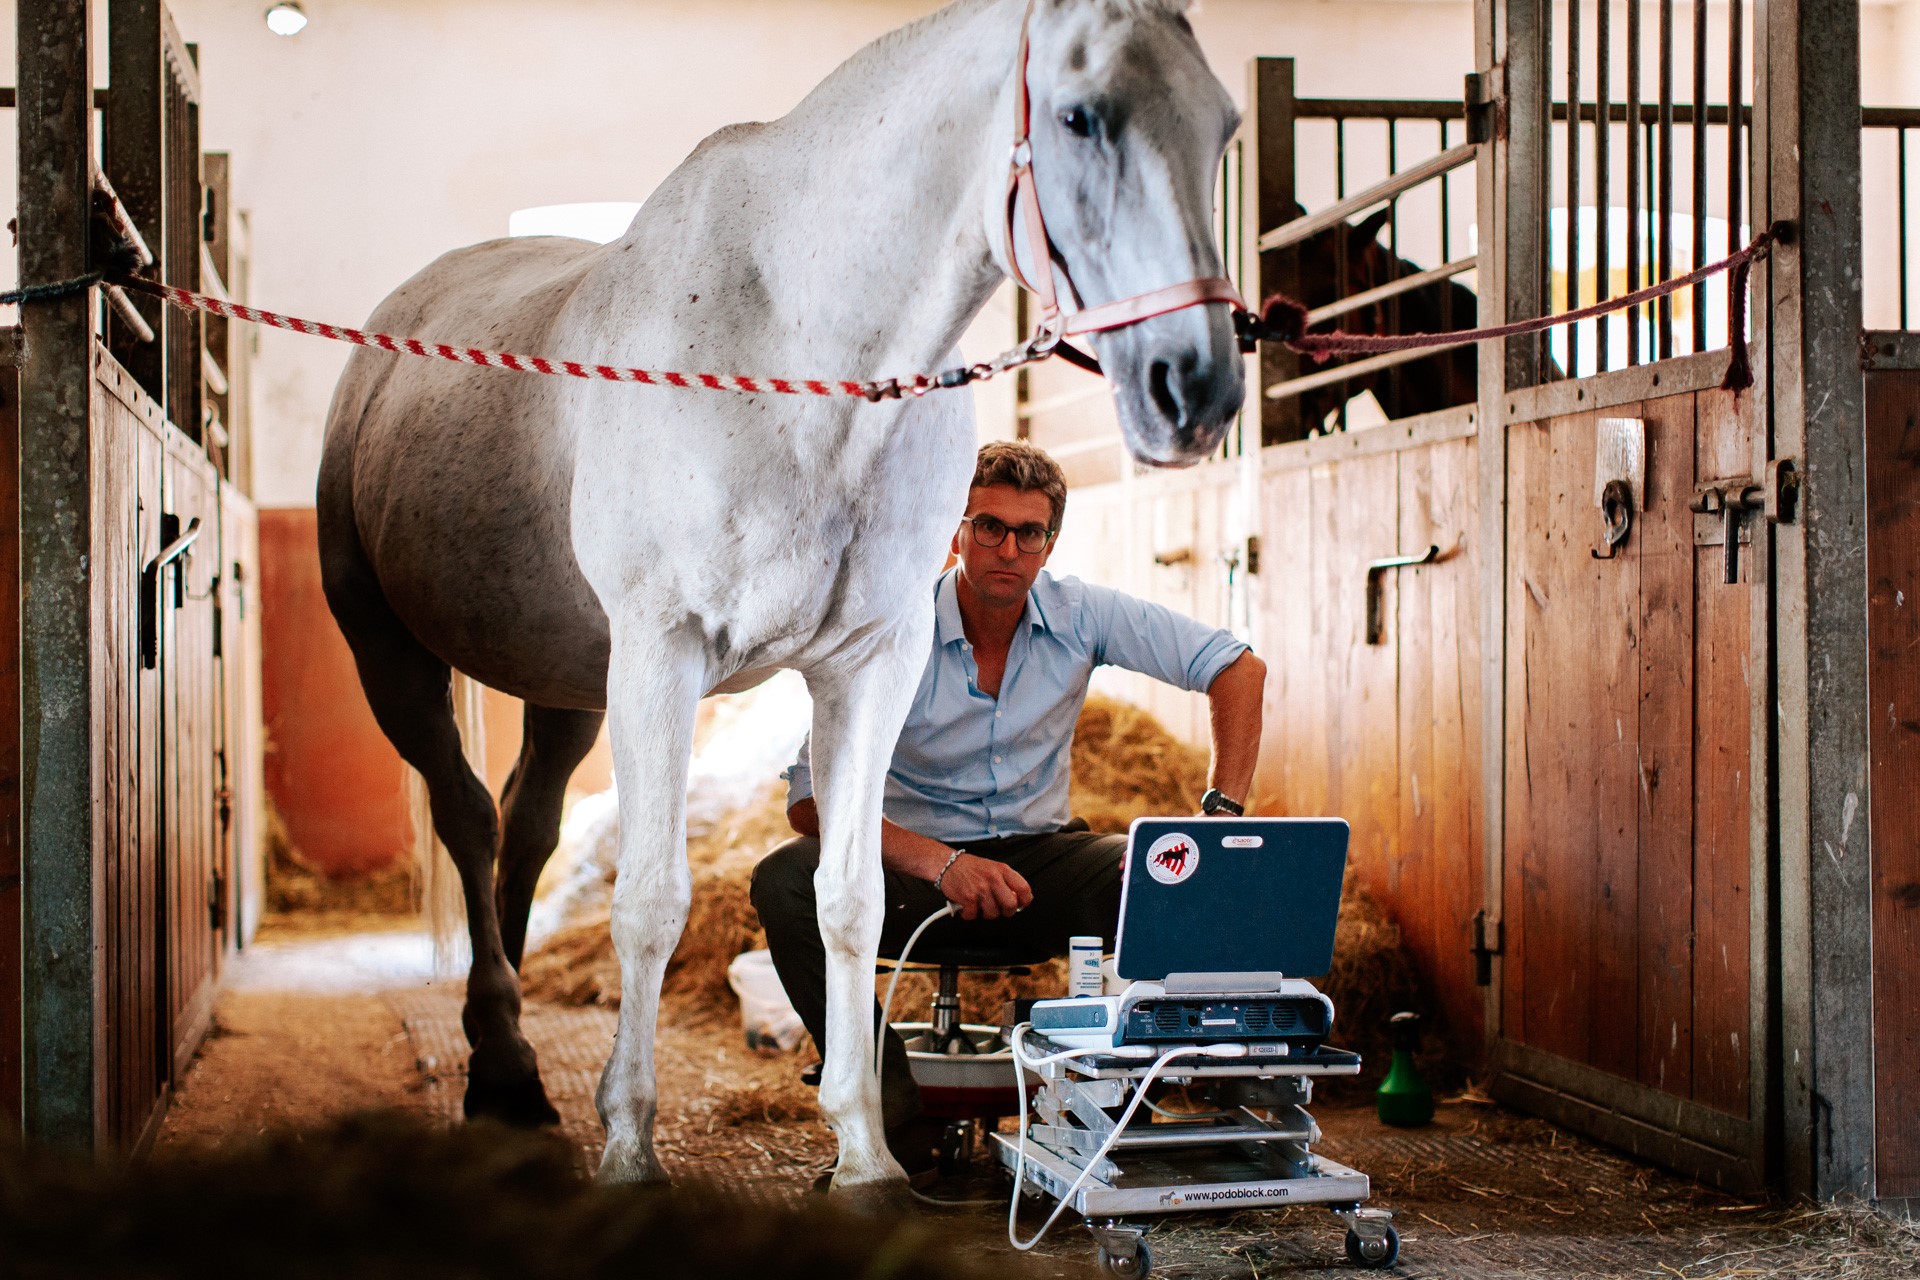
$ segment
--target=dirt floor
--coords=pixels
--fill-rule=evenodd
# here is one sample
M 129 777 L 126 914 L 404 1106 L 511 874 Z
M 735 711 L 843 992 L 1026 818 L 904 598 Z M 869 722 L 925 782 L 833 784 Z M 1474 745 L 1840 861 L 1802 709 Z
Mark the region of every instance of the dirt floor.
M 1361 1099 L 1324 1099 L 1313 1109 L 1326 1134 L 1320 1150 L 1371 1175 L 1375 1204 L 1394 1210 L 1403 1248 L 1397 1275 L 1497 1280 L 1502 1277 L 1920 1277 L 1920 1231 L 1870 1214 L 1736 1199 L 1613 1154 L 1544 1124 L 1471 1099 L 1444 1103 L 1433 1127 L 1409 1132 L 1381 1126 Z M 308 1127 L 372 1108 L 400 1109 L 459 1122 L 465 1048 L 459 1025 L 460 981 L 435 981 L 426 936 L 368 917 L 273 919 L 230 973 L 211 1034 L 176 1097 L 155 1148 L 155 1160 L 187 1159 L 273 1128 Z M 802 1060 L 747 1051 L 736 1024 L 672 1018 L 661 1019 L 659 1151 L 675 1177 L 725 1183 L 757 1196 L 798 1197 L 831 1164 L 833 1143 L 796 1078 Z M 1150 1238 L 1156 1275 L 1211 1280 L 1356 1275 L 1341 1255 L 1342 1231 L 1325 1211 L 1303 1208 L 1168 1219 Z M 616 1025 L 613 1011 L 529 1003 L 523 1019 L 552 1098 L 587 1170 L 598 1158 L 600 1133 L 591 1098 Z M 1004 1207 L 935 1212 L 984 1249 L 1004 1249 Z M 1062 1275 L 1081 1274 L 1089 1253 L 1087 1233 L 1069 1219 L 1038 1250 Z M 1005 1180 L 982 1159 L 970 1174 L 931 1189 L 936 1197 L 1005 1200 Z

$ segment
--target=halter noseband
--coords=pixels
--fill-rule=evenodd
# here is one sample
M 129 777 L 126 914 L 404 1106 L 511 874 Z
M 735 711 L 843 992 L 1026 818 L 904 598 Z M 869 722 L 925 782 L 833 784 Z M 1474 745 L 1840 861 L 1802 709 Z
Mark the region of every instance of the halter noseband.
M 1083 307 L 1062 260 L 1058 267 L 1067 285 L 1067 297 L 1060 297 L 1052 275 L 1055 259 L 1037 195 L 1032 166 L 1031 103 L 1028 81 L 1030 26 L 1035 0 L 1029 0 L 1022 22 L 1015 87 L 1015 134 L 1010 163 L 1007 203 L 1009 267 L 1016 282 L 1037 298 L 1042 306 L 1032 345 L 1050 348 L 1063 337 L 1115 329 L 1191 306 L 1223 303 L 1242 313 L 1247 308 L 1231 281 L 1223 277 L 1197 278 L 1090 307 Z M 1039 278 L 1032 281 L 1021 267 L 1019 247 L 1023 240 Z

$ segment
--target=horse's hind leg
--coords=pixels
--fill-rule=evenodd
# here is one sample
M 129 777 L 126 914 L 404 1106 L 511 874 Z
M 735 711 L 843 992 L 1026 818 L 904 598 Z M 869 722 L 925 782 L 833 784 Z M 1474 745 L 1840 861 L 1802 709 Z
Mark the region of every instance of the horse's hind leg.
M 405 761 L 420 773 L 427 785 L 433 827 L 451 856 L 461 880 L 473 956 L 462 1019 L 471 1045 L 465 1111 L 468 1117 L 488 1116 L 518 1125 L 556 1124 L 558 1115 L 544 1094 L 533 1049 L 519 1029 L 520 995 L 517 977 L 504 952 L 494 905 L 493 866 L 498 824 L 493 800 L 464 757 L 452 703 L 450 668 L 419 643 L 391 610 L 377 585 L 328 576 L 327 598 L 353 652 L 365 694 L 378 723 Z
M 518 970 L 523 957 L 528 915 L 539 876 L 556 847 L 566 786 L 575 768 L 592 748 L 605 717 L 603 712 L 556 709 L 527 704 L 523 719 L 523 737 L 520 755 L 503 792 L 499 867 L 496 876 L 496 900 L 504 950 L 508 962 Z

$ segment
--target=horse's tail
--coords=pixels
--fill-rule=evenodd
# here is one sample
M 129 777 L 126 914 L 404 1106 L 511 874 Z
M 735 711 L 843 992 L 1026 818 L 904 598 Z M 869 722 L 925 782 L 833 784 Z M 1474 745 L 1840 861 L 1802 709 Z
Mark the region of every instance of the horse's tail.
M 466 974 L 472 957 L 462 885 L 450 855 L 435 833 L 429 811 L 427 786 L 421 774 L 409 767 L 407 773 L 407 795 L 413 835 L 412 850 L 419 914 L 430 935 L 435 975 L 444 979 Z M 452 674 L 452 701 L 464 755 L 479 778 L 486 778 L 486 734 L 483 699 L 485 686 L 457 671 Z

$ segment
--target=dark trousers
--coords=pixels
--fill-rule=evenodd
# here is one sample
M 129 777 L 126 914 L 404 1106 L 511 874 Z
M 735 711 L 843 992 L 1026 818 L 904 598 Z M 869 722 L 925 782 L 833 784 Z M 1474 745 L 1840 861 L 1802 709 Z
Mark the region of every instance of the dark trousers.
M 1064 831 L 970 842 L 965 847 L 970 854 L 1006 863 L 1026 879 L 1033 893 L 1032 905 L 1010 918 L 967 921 L 950 916 L 929 927 L 914 946 L 918 955 L 940 946 L 985 947 L 1019 953 L 1024 959 L 1064 955 L 1072 935 L 1098 935 L 1112 948 L 1118 917 L 1126 836 Z M 799 836 L 774 849 L 754 870 L 751 892 L 779 978 L 791 1002 L 823 1054 L 826 1048 L 826 950 L 817 924 L 814 875 L 819 859 L 819 841 Z M 880 955 L 896 959 L 912 931 L 947 900 L 930 882 L 887 871 L 885 876 L 886 908 Z M 889 1029 L 883 1029 L 883 1102 L 886 1127 L 893 1128 L 917 1116 L 921 1108 L 903 1041 Z

